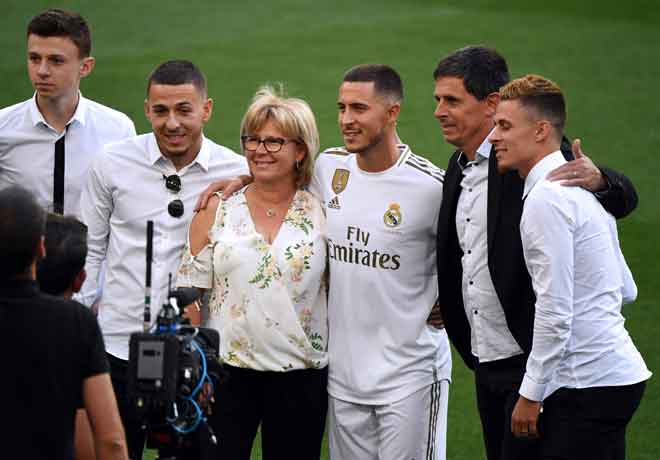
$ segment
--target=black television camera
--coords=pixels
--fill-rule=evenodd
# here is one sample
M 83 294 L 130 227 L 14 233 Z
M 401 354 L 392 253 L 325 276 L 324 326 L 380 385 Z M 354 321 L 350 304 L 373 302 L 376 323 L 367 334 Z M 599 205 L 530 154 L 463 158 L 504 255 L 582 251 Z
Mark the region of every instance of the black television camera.
M 196 289 L 169 290 L 167 300 L 158 313 L 155 324 L 151 325 L 150 316 L 150 273 L 153 224 L 149 221 L 147 227 L 147 286 L 145 300 L 145 332 L 131 334 L 129 346 L 128 381 L 128 393 L 146 430 L 148 448 L 158 449 L 159 459 L 203 459 L 212 458 L 216 440 L 207 418 L 214 400 L 214 390 L 221 379 L 222 369 L 218 361 L 219 347 L 219 335 L 216 330 L 191 326 L 189 320 L 183 317 L 185 306 L 194 302 L 199 295 Z

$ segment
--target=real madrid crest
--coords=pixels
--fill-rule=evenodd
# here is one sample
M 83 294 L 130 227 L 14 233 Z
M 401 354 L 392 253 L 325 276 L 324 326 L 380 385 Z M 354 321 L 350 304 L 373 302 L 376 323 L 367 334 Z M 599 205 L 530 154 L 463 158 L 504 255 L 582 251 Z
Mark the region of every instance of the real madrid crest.
M 400 225 L 402 221 L 402 215 L 400 209 L 400 205 L 397 203 L 390 203 L 388 209 L 385 213 L 383 219 L 386 226 L 392 228 L 396 227 Z
M 332 181 L 332 188 L 336 195 L 340 193 L 346 188 L 350 172 L 351 171 L 344 169 L 336 169 Z

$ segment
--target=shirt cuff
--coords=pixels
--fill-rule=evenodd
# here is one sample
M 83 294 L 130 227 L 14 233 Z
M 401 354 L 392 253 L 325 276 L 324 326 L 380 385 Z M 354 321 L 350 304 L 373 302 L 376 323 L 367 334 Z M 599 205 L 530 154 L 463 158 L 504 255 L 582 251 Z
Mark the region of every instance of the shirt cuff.
M 547 385 L 534 382 L 527 373 L 524 376 L 519 392 L 519 394 L 532 401 L 543 401 L 545 390 Z

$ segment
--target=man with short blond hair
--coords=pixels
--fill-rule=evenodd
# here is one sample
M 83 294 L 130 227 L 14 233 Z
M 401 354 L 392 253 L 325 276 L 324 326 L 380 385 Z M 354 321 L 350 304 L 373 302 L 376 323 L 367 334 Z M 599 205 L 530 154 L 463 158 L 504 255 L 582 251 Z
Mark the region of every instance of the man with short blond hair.
M 548 173 L 567 162 L 559 150 L 566 118 L 565 103 L 561 89 L 552 81 L 536 75 L 528 75 L 510 82 L 500 90 L 501 101 L 495 116 L 496 129 L 490 135 L 501 174 L 514 171 L 524 179 L 523 206 L 520 228 L 523 252 L 536 297 L 533 341 L 512 419 L 512 434 L 521 437 L 539 437 L 539 459 L 592 460 L 625 459 L 625 429 L 641 401 L 647 379 L 651 374 L 625 328 L 621 307 L 636 298 L 637 289 L 619 246 L 615 219 L 601 207 L 594 196 L 584 189 L 564 187 L 547 179 Z M 538 419 L 543 404 L 543 418 Z

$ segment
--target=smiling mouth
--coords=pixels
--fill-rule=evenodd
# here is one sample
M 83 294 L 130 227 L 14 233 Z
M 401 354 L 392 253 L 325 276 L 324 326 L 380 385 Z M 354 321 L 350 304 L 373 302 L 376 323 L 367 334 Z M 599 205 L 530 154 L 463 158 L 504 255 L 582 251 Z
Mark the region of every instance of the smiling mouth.
M 169 143 L 179 143 L 184 139 L 184 135 L 182 134 L 173 134 L 175 135 L 170 134 L 166 134 L 165 137 Z

